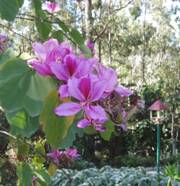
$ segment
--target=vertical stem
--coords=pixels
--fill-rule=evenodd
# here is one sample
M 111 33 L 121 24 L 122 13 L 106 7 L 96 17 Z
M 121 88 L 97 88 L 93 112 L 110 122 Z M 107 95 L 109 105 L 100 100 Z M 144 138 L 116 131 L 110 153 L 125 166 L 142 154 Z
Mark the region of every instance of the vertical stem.
M 146 31 L 146 10 L 147 12 L 146 7 L 146 2 L 147 4 L 146 0 L 143 0 L 143 36 L 142 34 L 143 40 L 143 46 L 142 57 L 141 72 L 142 83 L 145 84 L 146 82 L 145 76 L 145 72 L 146 64 L 145 65 L 146 61 L 145 61 L 146 59 L 146 50 L 147 46 L 145 34 L 147 33 L 145 33 Z
M 157 124 L 157 152 L 156 157 L 157 155 L 156 159 L 157 169 L 157 174 L 158 180 L 159 182 L 160 168 L 160 126 L 161 125 Z
M 111 32 L 111 28 L 109 28 L 108 39 L 109 44 L 108 45 L 109 59 L 109 63 L 111 66 L 112 62 L 112 37 L 110 36 L 112 36 Z M 108 14 L 110 20 L 111 10 L 111 0 L 109 0 L 108 5 Z
M 175 155 L 176 153 L 176 141 L 174 137 L 174 114 L 172 110 L 171 116 L 172 116 L 171 128 L 171 132 L 172 146 L 172 154 Z
M 102 55 L 101 48 L 102 50 L 101 45 L 101 40 L 99 39 L 98 45 L 98 49 L 99 53 L 98 51 L 99 56 L 99 60 L 101 63 L 101 57 Z

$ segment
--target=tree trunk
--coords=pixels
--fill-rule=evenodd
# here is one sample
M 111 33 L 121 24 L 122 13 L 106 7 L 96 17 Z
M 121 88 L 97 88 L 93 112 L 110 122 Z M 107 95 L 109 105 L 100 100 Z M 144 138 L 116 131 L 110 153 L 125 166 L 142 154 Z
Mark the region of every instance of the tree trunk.
M 86 30 L 85 28 L 86 32 L 86 38 L 91 39 L 92 39 L 92 28 L 93 24 L 92 13 L 92 0 L 86 0 L 85 9 L 85 24 Z
M 176 153 L 176 139 L 174 137 L 174 114 L 172 111 L 171 115 L 172 119 L 171 126 L 171 133 L 172 147 L 172 154 L 175 155 Z
M 112 63 L 112 40 L 111 27 L 109 27 L 108 40 L 108 47 L 109 59 L 108 62 L 109 60 L 109 65 L 113 64 Z M 109 4 L 108 7 L 109 11 L 108 9 L 109 19 L 110 19 L 111 14 L 110 16 L 111 12 L 111 0 L 109 0 Z

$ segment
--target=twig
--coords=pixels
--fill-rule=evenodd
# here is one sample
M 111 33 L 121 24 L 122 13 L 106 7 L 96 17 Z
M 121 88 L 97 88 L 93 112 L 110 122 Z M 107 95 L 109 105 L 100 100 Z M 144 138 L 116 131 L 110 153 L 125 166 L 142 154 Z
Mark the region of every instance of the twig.
M 5 25 L 0 23 L 0 27 L 2 27 L 17 35 L 24 38 L 25 39 L 31 42 L 32 44 L 33 41 L 29 38 L 28 38 L 25 36 L 15 31 L 11 28 Z
M 102 31 L 99 33 L 96 32 L 96 29 L 95 31 L 97 35 L 95 39 L 94 38 L 94 42 L 95 42 L 103 35 L 107 28 L 108 22 L 104 27 Z
M 119 8 L 113 10 L 114 14 L 115 13 L 125 8 L 130 4 L 135 1 L 133 0 L 131 0 L 123 6 Z
M 12 138 L 16 140 L 17 138 L 11 134 L 5 131 L 0 130 L 0 133 Z M 1 126 L 1 128 L 2 128 L 2 127 Z
M 30 16 L 33 18 L 20 17 L 18 16 L 15 18 L 20 19 L 31 21 L 41 21 L 42 23 L 42 21 L 53 24 L 58 24 L 58 25 L 60 24 L 56 21 L 52 21 L 45 19 L 39 18 L 35 16 Z M 62 32 L 65 37 L 69 40 L 75 45 L 77 45 L 77 43 L 70 38 L 72 37 L 70 37 L 65 33 L 67 32 L 65 32 L 61 29 Z

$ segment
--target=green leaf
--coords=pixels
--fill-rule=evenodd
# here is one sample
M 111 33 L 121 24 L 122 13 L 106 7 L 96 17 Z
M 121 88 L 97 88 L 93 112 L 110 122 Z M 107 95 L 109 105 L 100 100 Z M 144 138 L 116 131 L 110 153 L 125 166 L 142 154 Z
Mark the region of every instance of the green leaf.
M 41 186 L 48 186 L 50 182 L 50 177 L 47 170 L 43 167 L 43 168 L 40 169 L 35 171 L 34 173 L 36 177 L 37 175 L 38 180 L 37 178 L 37 182 L 39 182 Z
M 51 91 L 55 89 L 55 85 L 51 78 L 43 78 L 34 73 L 27 65 L 23 60 L 16 58 L 7 62 L 1 66 L 0 73 L 0 99 L 1 105 L 6 111 L 7 112 L 15 112 L 22 109 L 25 109 L 29 115 L 33 117 L 39 115 L 42 109 L 44 99 L 49 93 Z
M 18 186 L 31 186 L 33 174 L 32 170 L 29 164 L 25 163 L 20 163 L 17 167 L 18 182 Z
M 70 30 L 69 26 L 68 26 L 62 21 L 58 19 L 55 19 L 55 21 L 65 33 L 67 32 L 68 34 Z
M 85 40 L 81 33 L 76 29 L 74 28 L 72 28 L 70 32 L 69 33 L 69 34 L 74 41 L 80 46 L 82 44 L 84 44 Z
M 7 50 L 1 54 L 0 55 L 0 66 L 8 60 L 10 59 L 12 55 L 13 55 L 11 50 Z
M 75 121 L 70 127 L 68 131 L 67 135 L 63 140 L 61 144 L 60 142 L 60 148 L 67 148 L 73 145 L 73 141 L 76 139 L 76 135 L 79 135 L 77 136 L 82 137 L 84 132 L 82 132 L 84 131 L 76 126 L 77 122 Z
M 110 121 L 106 122 L 108 123 L 105 123 L 106 130 L 104 132 L 100 132 L 101 137 L 105 140 L 108 141 L 109 141 L 111 136 L 115 129 L 114 123 Z
M 63 42 L 64 40 L 64 35 L 62 31 L 60 30 L 56 31 L 54 31 L 51 36 L 53 38 L 57 39 L 59 42 Z
M 29 144 L 25 143 L 24 141 L 18 140 L 17 144 L 18 142 L 18 154 L 17 152 L 18 160 L 20 157 L 23 161 L 23 159 L 28 157 L 30 148 Z
M 14 135 L 21 135 L 21 136 L 29 138 L 30 137 L 38 130 L 39 126 L 39 122 L 38 117 L 31 117 L 24 111 L 17 111 L 19 112 L 10 113 L 6 114 L 7 119 L 10 125 L 11 133 Z
M 11 111 L 12 112 L 19 110 L 23 107 L 23 101 L 25 97 L 25 95 L 29 82 L 26 82 L 25 87 L 22 88 L 20 85 L 22 82 L 23 77 L 27 75 L 31 75 L 32 72 L 31 72 L 29 68 L 23 60 L 15 58 L 5 63 L 0 70 L 0 90 L 1 88 L 0 94 L 0 98 L 1 106 L 9 112 Z
M 73 41 L 76 45 L 77 43 L 77 45 L 82 52 L 84 53 L 86 57 L 91 57 L 91 53 L 90 49 L 86 47 L 85 43 L 85 39 L 81 33 L 76 29 L 66 25 L 64 22 L 58 19 L 55 19 L 55 22 L 59 25 L 63 32 L 62 32 L 65 37 L 67 37 L 68 40 L 70 37 L 71 41 Z
M 40 123 L 42 123 L 44 132 L 45 132 L 46 138 L 49 143 L 55 148 L 58 148 L 67 135 L 68 133 L 68 131 L 73 121 L 74 117 L 59 117 L 55 115 L 54 110 L 58 105 L 62 103 L 62 101 L 60 101 L 57 91 L 53 91 L 47 98 L 45 102 L 43 110 L 40 116 Z
M 28 95 L 31 99 L 36 100 L 41 100 L 43 101 L 52 90 L 56 89 L 56 86 L 52 78 L 44 77 L 37 75 L 39 74 L 33 74 L 35 75 L 31 76 L 29 88 L 27 91 L 27 97 Z
M 91 135 L 96 134 L 98 132 L 91 126 L 89 126 L 83 129 L 86 134 Z
M 24 0 L 17 0 L 19 7 L 23 7 L 22 6 L 24 2 Z
M 2 19 L 6 19 L 8 21 L 13 21 L 15 18 L 19 10 L 19 6 L 17 0 L 0 0 L 0 17 L 1 15 Z
M 36 27 L 40 35 L 40 38 L 45 41 L 46 39 L 47 41 L 50 31 L 51 33 L 52 26 L 50 22 L 49 22 L 45 12 L 42 9 L 42 7 L 41 0 L 33 0 L 33 5 L 35 10 L 35 14 L 37 18 L 35 22 L 36 23 Z

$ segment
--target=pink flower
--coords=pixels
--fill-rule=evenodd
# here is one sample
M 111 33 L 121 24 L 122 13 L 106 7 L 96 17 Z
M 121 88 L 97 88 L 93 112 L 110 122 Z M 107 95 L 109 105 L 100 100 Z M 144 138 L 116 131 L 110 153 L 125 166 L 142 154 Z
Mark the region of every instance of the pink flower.
M 52 13 L 50 14 L 56 13 L 60 11 L 60 7 L 59 7 L 58 3 L 54 2 L 46 1 L 44 8 L 46 10 L 50 13 Z
M 64 59 L 64 57 L 70 53 L 72 52 L 71 47 L 66 43 L 61 43 L 60 45 L 56 39 L 49 39 L 49 40 L 45 42 L 42 44 L 38 42 L 36 42 L 33 44 L 33 48 L 35 53 L 36 58 L 34 59 L 29 60 L 28 63 L 31 67 L 37 71 L 40 75 L 45 76 L 50 76 L 54 75 L 50 66 L 53 63 L 62 63 Z
M 108 119 L 94 119 L 96 120 L 88 118 L 87 119 L 83 119 L 78 122 L 77 126 L 80 128 L 85 128 L 89 126 L 93 126 L 97 131 L 102 131 L 100 132 L 105 131 L 105 127 L 103 126 L 104 124 L 107 120 Z
M 105 67 L 101 64 L 97 64 L 96 68 L 98 76 L 100 80 L 105 80 L 106 82 L 106 86 L 104 96 L 105 97 L 111 93 L 113 91 L 117 92 L 121 97 L 130 97 L 128 96 L 132 95 L 132 91 L 127 88 L 120 85 L 121 86 L 118 86 L 117 75 L 114 69 L 110 68 L 107 68 Z
M 64 57 L 63 63 L 52 63 L 51 65 L 51 69 L 53 73 L 56 77 L 56 78 L 60 80 L 64 80 L 66 81 L 76 73 L 77 73 L 77 69 L 79 64 L 79 62 L 77 58 L 74 54 L 69 54 Z
M 116 92 L 122 97 L 128 97 L 133 94 L 132 91 L 125 87 L 121 85 L 119 87 L 118 85 L 115 89 Z
M 114 69 L 110 68 L 107 68 L 102 65 L 103 64 L 98 64 L 96 68 L 98 76 L 100 80 L 104 80 L 106 82 L 105 95 L 109 95 L 109 93 L 110 93 L 114 90 L 118 83 L 117 80 L 117 75 Z
M 51 158 L 54 163 L 58 165 L 59 163 L 59 158 L 61 157 L 62 153 L 62 152 L 58 150 L 56 150 L 52 151 L 52 152 L 47 154 L 47 157 Z
M 68 116 L 76 114 L 80 111 L 83 110 L 87 116 L 91 118 L 96 120 L 97 119 L 107 119 L 106 114 L 104 110 L 100 105 L 94 103 L 101 99 L 101 98 L 105 89 L 105 82 L 103 81 L 94 81 L 94 79 L 90 77 L 83 77 L 79 79 L 73 78 L 68 81 L 68 87 L 69 95 L 79 101 L 79 103 L 72 102 L 64 103 L 59 106 L 55 109 L 55 113 L 59 116 Z
M 87 46 L 88 48 L 93 50 L 94 48 L 94 42 L 92 40 L 88 40 L 87 42 Z
M 0 34 L 0 54 L 3 53 L 6 48 L 7 44 L 8 38 L 6 35 Z
M 79 158 L 80 156 L 80 155 L 77 150 L 78 149 L 72 148 L 70 148 L 64 151 L 61 151 L 57 149 L 52 151 L 53 152 L 48 153 L 47 156 L 49 158 L 57 165 L 64 164 L 62 163 L 67 163 Z
M 7 41 L 8 39 L 8 37 L 6 35 L 0 34 L 0 43 L 3 43 Z
M 77 149 L 73 148 L 70 148 L 65 151 L 66 156 L 67 156 L 71 159 L 78 159 L 80 157 L 80 153 L 79 155 Z
M 94 46 L 95 46 L 94 42 L 92 40 L 88 40 L 87 42 L 87 46 L 91 51 L 94 56 L 95 53 Z

